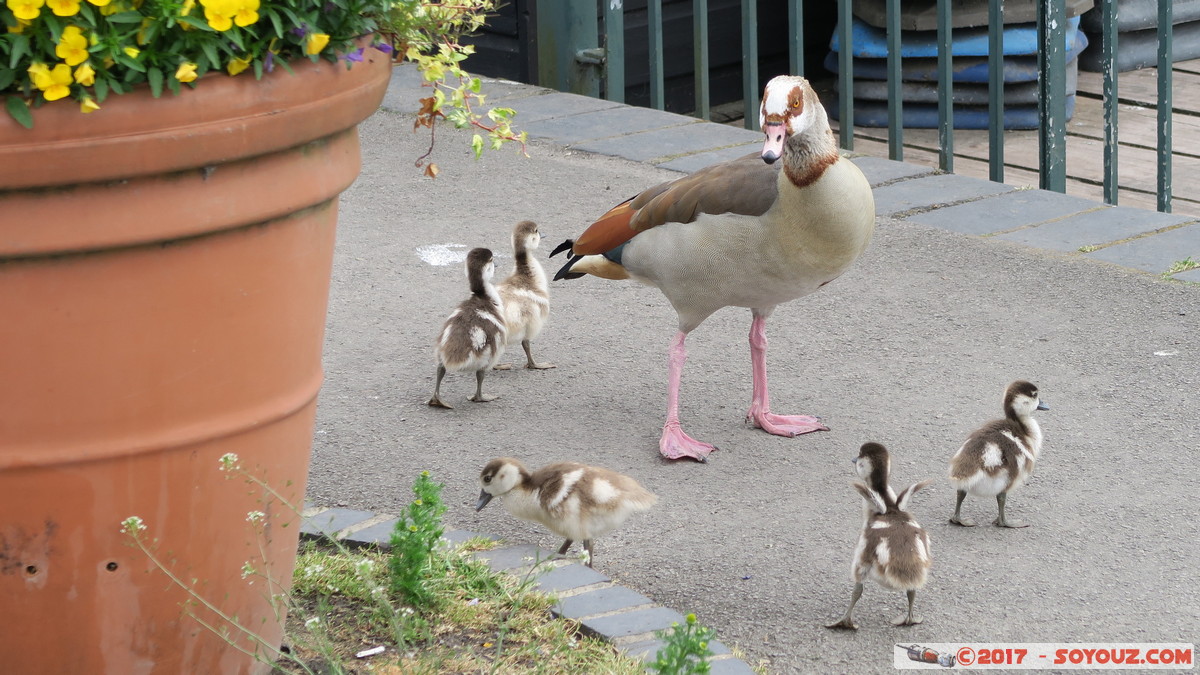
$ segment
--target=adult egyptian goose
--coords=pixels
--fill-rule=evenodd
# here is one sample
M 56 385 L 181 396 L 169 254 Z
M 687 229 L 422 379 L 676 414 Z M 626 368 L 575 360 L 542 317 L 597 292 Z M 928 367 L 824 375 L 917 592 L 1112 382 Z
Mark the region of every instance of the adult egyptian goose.
M 552 464 L 530 473 L 519 460 L 503 457 L 491 460 L 483 469 L 480 476 L 481 490 L 475 511 L 482 510 L 493 497 L 501 497 L 505 508 L 516 517 L 542 524 L 566 540 L 557 553 L 565 555 L 574 541 L 581 541 L 587 554 L 588 566 L 593 566 L 593 540 L 610 532 L 622 524 L 633 513 L 647 510 L 656 503 L 657 497 L 628 476 L 602 468 L 567 462 Z
M 438 363 L 434 393 L 428 403 L 432 407 L 452 408 L 440 398 L 440 386 L 447 371 L 460 372 L 475 371 L 477 384 L 475 393 L 469 400 L 476 402 L 489 402 L 497 397 L 482 394 L 482 385 L 486 372 L 494 366 L 504 350 L 506 331 L 501 300 L 492 280 L 495 269 L 492 252 L 485 248 L 475 248 L 468 253 L 465 265 L 471 293 L 447 318 L 439 335 L 435 351 Z
M 570 248 L 572 256 L 554 278 L 574 278 L 587 274 L 613 279 L 633 278 L 661 289 L 678 313 L 679 331 L 669 347 L 668 414 L 660 441 L 660 453 L 671 459 L 686 457 L 704 461 L 715 446 L 695 440 L 682 431 L 678 415 L 679 384 L 686 356 L 685 337 L 711 314 L 724 306 L 748 307 L 752 312 L 750 340 L 753 378 L 752 400 L 746 420 L 772 434 L 791 436 L 827 428 L 814 417 L 777 415 L 770 412 L 765 357 L 766 351 L 765 322 L 778 304 L 812 293 L 842 274 L 863 252 L 872 236 L 875 218 L 873 197 L 867 180 L 854 164 L 840 156 L 824 110 L 807 79 L 782 75 L 771 80 L 765 89 L 759 118 L 767 138 L 762 153 L 711 166 L 683 178 L 653 187 L 611 209 L 574 240 L 560 245 L 551 255 Z M 781 158 L 782 171 L 772 166 Z
M 546 276 L 540 264 L 533 255 L 540 243 L 540 234 L 537 225 L 531 221 L 522 221 L 515 226 L 512 236 L 515 270 L 497 286 L 504 308 L 507 346 L 520 342 L 527 358 L 526 369 L 543 369 L 556 368 L 554 364 L 536 362 L 531 353 L 531 341 L 542 331 L 549 313 L 549 296 Z M 496 365 L 496 369 L 509 369 L 509 364 Z
M 1040 454 L 1043 438 L 1039 424 L 1033 417 L 1034 410 L 1050 410 L 1040 398 L 1037 387 L 1029 382 L 1019 379 L 1006 387 L 1003 403 L 1005 418 L 989 421 L 973 432 L 950 460 L 949 478 L 958 491 L 955 510 L 950 523 L 970 527 L 975 526 L 974 520 L 961 516 L 961 506 L 967 494 L 996 498 L 999 516 L 992 523 L 1000 527 L 1017 528 L 1026 527 L 1027 523 L 1005 517 L 1006 494 L 1020 486 L 1029 477 Z
M 890 455 L 883 445 L 870 442 L 862 445 L 858 456 L 853 460 L 857 474 L 865 482 L 855 482 L 854 486 L 864 499 L 864 524 L 851 564 L 851 577 L 855 585 L 849 606 L 842 619 L 826 627 L 838 629 L 858 629 L 852 618 L 853 607 L 862 595 L 864 579 L 871 578 L 885 588 L 906 591 L 908 604 L 907 614 L 893 621 L 894 626 L 921 624 L 921 619 L 914 616 L 913 609 L 916 591 L 925 585 L 932 560 L 929 536 L 907 510 L 910 499 L 918 491 L 931 484 L 931 479 L 909 486 L 897 496 L 889 485 Z

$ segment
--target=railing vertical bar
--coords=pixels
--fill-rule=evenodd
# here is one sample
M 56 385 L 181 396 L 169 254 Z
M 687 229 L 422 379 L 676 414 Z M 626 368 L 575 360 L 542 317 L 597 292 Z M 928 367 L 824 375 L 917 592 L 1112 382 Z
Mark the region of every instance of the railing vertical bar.
M 789 62 L 790 74 L 804 76 L 804 27 L 803 12 L 804 0 L 789 0 Z
M 760 98 L 759 86 L 757 24 L 757 0 L 741 0 L 742 16 L 742 36 L 744 125 L 746 129 L 759 130 Z
M 652 108 L 660 110 L 665 109 L 665 83 L 663 61 L 662 0 L 648 0 L 647 8 L 649 40 L 650 78 L 650 104 Z
M 1173 0 L 1158 0 L 1158 104 L 1157 177 L 1157 207 L 1159 212 L 1170 213 L 1172 209 L 1172 117 L 1173 101 L 1172 97 L 1173 39 Z
M 939 168 L 947 172 L 953 172 L 954 115 L 953 98 L 952 13 L 950 0 L 937 0 L 938 88 Z
M 1117 204 L 1119 196 L 1118 159 L 1118 84 L 1116 60 L 1118 35 L 1117 24 L 1117 0 L 1101 0 L 1102 26 L 1102 50 L 1101 59 L 1103 75 L 1103 89 L 1105 132 L 1104 159 L 1104 201 L 1110 204 Z
M 838 0 L 838 36 L 840 45 L 839 58 L 839 89 L 838 93 L 839 103 L 839 137 L 841 149 L 853 150 L 854 109 L 853 104 L 853 62 L 852 39 L 852 0 Z
M 623 5 L 622 0 L 608 0 L 605 4 L 604 24 L 605 28 L 605 91 L 607 99 L 616 102 L 625 102 L 625 63 Z
M 896 161 L 903 161 L 903 106 L 901 68 L 902 64 L 900 18 L 900 0 L 886 0 L 886 14 L 888 54 L 887 59 L 888 116 L 888 137 L 889 159 Z
M 1004 182 L 1004 80 L 1003 47 L 1004 41 L 1003 0 L 990 0 L 989 9 L 989 47 L 988 52 L 989 90 L 989 176 L 992 181 Z
M 1065 42 L 1066 26 L 1065 3 L 1051 1 L 1039 3 L 1038 31 L 1039 39 L 1039 139 L 1040 160 L 1039 164 L 1040 188 L 1065 193 L 1066 189 L 1066 152 L 1065 137 L 1066 121 L 1065 60 L 1066 46 Z
M 693 0 L 693 24 L 695 103 L 696 116 L 707 121 L 711 119 L 711 100 L 709 84 L 708 14 L 708 0 Z

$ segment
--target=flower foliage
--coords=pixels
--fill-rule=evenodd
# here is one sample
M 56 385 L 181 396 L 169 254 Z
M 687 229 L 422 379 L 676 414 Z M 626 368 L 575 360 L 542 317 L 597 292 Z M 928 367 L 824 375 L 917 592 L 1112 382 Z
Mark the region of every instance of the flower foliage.
M 32 108 L 61 99 L 74 99 L 84 114 L 102 109 L 105 98 L 145 85 L 156 98 L 166 90 L 178 94 L 183 86 L 196 87 L 205 75 L 236 76 L 245 72 L 258 78 L 297 59 L 344 61 L 347 67 L 364 59 L 364 50 L 372 47 L 415 63 L 433 90 L 420 104 L 417 126 L 430 128 L 432 149 L 433 122 L 440 116 L 461 127 L 471 126 L 488 136 L 488 147 L 497 148 L 509 141 L 525 141 L 510 128 L 511 109 L 495 108 L 481 114 L 471 107 L 484 104 L 479 80 L 468 75 L 460 64 L 474 49 L 459 42 L 460 37 L 480 28 L 497 0 L 0 0 L 0 100 L 10 115 L 27 128 L 33 128 Z M 486 144 L 477 133 L 471 144 L 477 156 Z M 429 163 L 425 173 L 435 176 L 437 167 Z M 370 47 L 362 40 L 373 35 Z

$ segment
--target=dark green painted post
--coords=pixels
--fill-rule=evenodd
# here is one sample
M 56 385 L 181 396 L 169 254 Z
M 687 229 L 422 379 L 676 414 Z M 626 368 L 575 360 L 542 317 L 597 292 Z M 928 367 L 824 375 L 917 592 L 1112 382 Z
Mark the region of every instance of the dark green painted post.
M 954 115 L 953 104 L 952 23 L 951 4 L 950 0 L 937 0 L 938 86 L 939 167 L 944 171 L 953 172 Z
M 589 96 L 600 97 L 598 70 L 593 64 L 581 63 L 577 57 L 582 51 L 598 48 L 599 22 L 595 0 L 555 0 L 539 3 L 537 10 L 538 83 L 542 86 Z
M 652 108 L 660 110 L 665 109 L 665 88 L 663 58 L 663 33 L 662 0 L 649 0 L 647 5 L 648 15 L 649 49 L 650 70 L 649 74 L 650 94 L 650 103 Z
M 854 109 L 853 104 L 852 11 L 852 0 L 838 0 L 838 32 L 840 45 L 839 58 L 839 136 L 841 149 L 853 150 Z
M 790 74 L 804 77 L 804 27 L 803 12 L 804 0 L 789 0 L 789 62 Z
M 990 0 L 989 11 L 989 48 L 988 52 L 989 82 L 989 176 L 992 181 L 1004 182 L 1004 88 L 1003 65 L 1003 7 L 1002 0 Z
M 1066 189 L 1066 141 L 1065 137 L 1066 121 L 1066 45 L 1065 40 L 1066 20 L 1064 3 L 1055 1 L 1039 2 L 1039 114 L 1040 188 L 1065 193 Z
M 1158 58 L 1157 62 L 1158 96 L 1157 183 L 1157 207 L 1159 212 L 1170 213 L 1172 208 L 1172 122 L 1173 100 L 1172 96 L 1173 42 L 1173 0 L 1158 0 Z
M 888 117 L 888 137 L 889 159 L 896 161 L 903 161 L 903 117 L 901 40 L 900 19 L 900 0 L 886 0 L 886 28 L 888 51 L 887 59 Z
M 609 0 L 605 5 L 605 90 L 608 101 L 625 102 L 625 62 L 623 8 L 623 0 Z
M 1101 57 L 1103 76 L 1103 94 L 1105 129 L 1104 165 L 1103 169 L 1104 181 L 1104 201 L 1116 205 L 1119 197 L 1118 174 L 1118 82 L 1116 60 L 1118 35 L 1117 22 L 1117 0 L 1100 0 L 1102 19 L 1102 52 Z
M 698 117 L 705 120 L 711 120 L 711 98 L 709 90 L 708 12 L 708 5 L 707 0 L 693 0 L 693 35 L 694 57 L 695 97 L 695 110 Z
M 760 98 L 759 83 L 757 25 L 757 0 L 741 0 L 742 16 L 742 37 L 744 126 L 748 129 L 760 130 Z

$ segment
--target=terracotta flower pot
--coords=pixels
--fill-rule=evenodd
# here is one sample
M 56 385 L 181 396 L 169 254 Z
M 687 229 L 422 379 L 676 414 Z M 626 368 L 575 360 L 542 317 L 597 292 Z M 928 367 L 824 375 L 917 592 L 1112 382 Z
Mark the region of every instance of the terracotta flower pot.
M 377 109 L 389 80 L 390 57 L 368 48 L 367 60 L 348 70 L 341 64 L 301 62 L 292 76 L 281 68 L 263 78 L 210 76 L 195 90 L 154 100 L 147 91 L 109 97 L 97 113 L 83 117 L 75 104 L 50 104 L 34 111 L 35 128 L 27 131 L 0 113 L 0 608 L 0 669 L 14 673 L 238 673 L 266 669 L 235 646 L 269 657 L 269 650 L 231 629 L 228 641 L 202 626 L 197 617 L 221 629 L 223 622 L 180 589 L 121 533 L 121 522 L 132 515 L 145 519 L 145 536 L 170 569 L 214 605 L 277 646 L 283 630 L 266 579 L 242 578 L 243 563 L 269 561 L 268 575 L 288 586 L 298 539 L 299 518 L 257 487 L 218 471 L 220 457 L 236 452 L 243 467 L 298 504 L 304 497 L 316 401 L 338 197 L 361 168 L 356 125 Z M 268 513 L 261 537 L 246 517 L 250 510 Z

